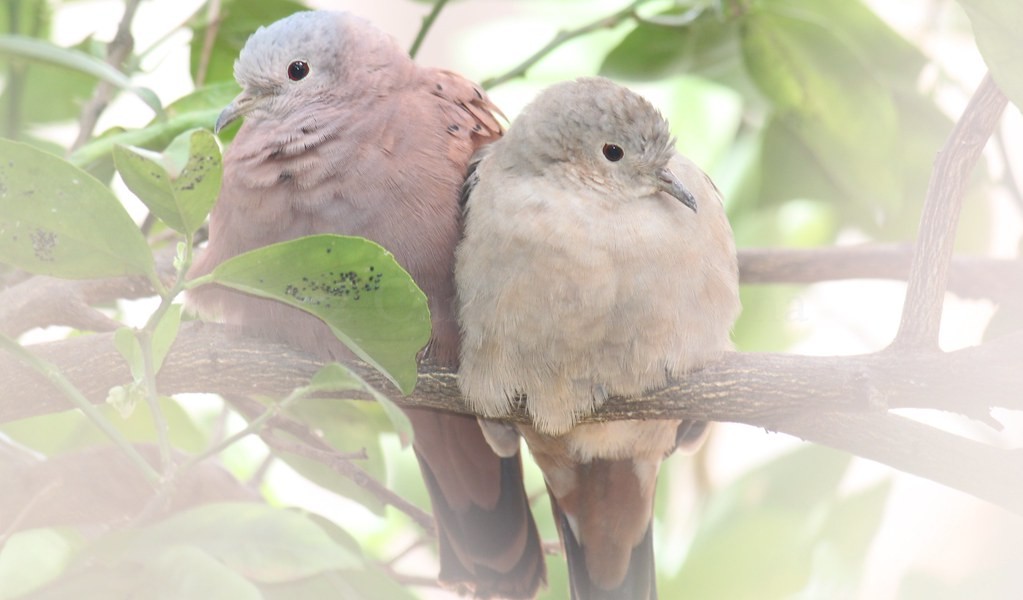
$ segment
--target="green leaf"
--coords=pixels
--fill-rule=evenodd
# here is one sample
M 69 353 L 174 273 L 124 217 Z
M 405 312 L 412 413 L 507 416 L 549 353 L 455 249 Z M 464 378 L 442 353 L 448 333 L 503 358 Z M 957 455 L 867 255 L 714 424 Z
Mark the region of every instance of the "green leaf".
M 262 600 L 263 596 L 255 585 L 211 555 L 197 547 L 183 544 L 169 547 L 158 553 L 155 560 L 147 564 L 143 572 L 142 586 L 145 597 L 155 600 L 178 600 L 188 598 L 201 598 L 231 600 Z
M 334 541 L 317 525 L 300 513 L 255 503 L 221 503 L 201 506 L 172 516 L 156 524 L 114 540 L 100 549 L 101 555 L 121 559 L 152 554 L 155 549 L 186 545 L 200 549 L 247 579 L 263 583 L 276 583 L 297 580 L 330 570 L 359 568 L 363 563 L 362 558 Z
M 376 243 L 357 237 L 330 235 L 316 235 L 276 244 L 245 253 L 221 263 L 210 275 L 210 281 L 244 292 L 277 300 L 306 311 L 324 320 L 338 338 L 360 357 L 376 367 L 404 393 L 411 393 L 417 378 L 416 355 L 429 339 L 430 329 L 429 313 L 425 296 L 391 254 Z
M 834 507 L 840 506 L 838 487 L 851 459 L 849 454 L 808 445 L 753 469 L 710 498 L 682 568 L 665 586 L 665 597 L 671 597 L 683 591 L 694 597 L 717 597 L 733 599 L 784 598 L 804 589 L 811 581 L 814 574 L 811 561 L 825 543 L 835 547 L 843 532 L 822 536 L 821 532 Z M 735 572 L 744 573 L 743 577 L 734 577 Z
M 164 117 L 154 119 L 142 129 L 122 130 L 115 130 L 107 132 L 70 154 L 69 161 L 76 165 L 93 167 L 103 159 L 109 156 L 116 145 L 141 147 L 153 150 L 164 148 L 183 132 L 198 128 L 212 129 L 219 114 L 241 89 L 233 82 L 226 82 L 202 88 L 176 101 L 167 107 Z M 230 139 L 223 132 L 220 139 Z
M 25 36 L 15 35 L 0 35 L 0 56 L 4 55 L 13 60 L 31 61 L 58 66 L 89 75 L 116 87 L 132 92 L 159 114 L 163 111 L 162 105 L 157 95 L 147 88 L 134 86 L 128 77 L 104 61 L 79 51 L 60 47 L 46 41 Z
M 821 539 L 833 546 L 846 564 L 854 568 L 857 574 L 862 567 L 874 537 L 881 525 L 885 509 L 892 487 L 891 480 L 885 480 L 871 487 L 839 500 L 831 510 L 821 532 Z
M 333 598 L 348 600 L 411 600 L 418 598 L 407 587 L 398 583 L 390 576 L 378 568 L 368 568 L 364 570 L 331 571 L 302 580 L 280 584 L 261 585 L 260 589 L 265 600 L 294 600 L 298 599 L 315 600 Z
M 90 97 L 96 85 L 95 79 L 89 75 L 44 63 L 33 63 L 7 69 L 4 75 L 7 79 L 0 100 L 0 115 L 6 115 L 8 121 L 5 136 L 26 141 L 31 136 L 36 124 L 78 119 L 82 106 Z M 88 39 L 74 47 L 87 54 L 100 45 Z
M 164 164 L 150 156 L 151 152 L 119 146 L 114 147 L 114 158 L 117 168 L 129 189 L 161 220 L 176 231 L 187 235 L 195 232 L 203 223 L 219 192 L 222 166 L 219 147 L 213 134 L 205 130 L 198 130 L 181 135 L 188 135 L 189 147 L 187 164 L 177 172 L 173 167 L 170 153 L 161 158 Z
M 737 23 L 723 18 L 713 11 L 706 10 L 692 22 L 679 26 L 670 26 L 651 23 L 640 23 L 606 56 L 600 70 L 601 75 L 624 80 L 658 80 L 677 75 L 696 75 L 714 79 L 723 83 L 734 82 L 737 77 L 741 77 L 742 65 L 739 51 Z M 680 15 L 682 8 L 666 11 L 661 16 Z
M 13 533 L 0 548 L 0 600 L 9 600 L 30 592 L 58 576 L 64 569 L 70 560 L 72 549 L 67 539 L 52 529 L 38 529 Z
M 168 548 L 151 548 L 113 564 L 108 561 L 82 565 L 68 573 L 52 584 L 32 595 L 32 600 L 65 600 L 69 598 L 100 599 L 125 598 L 142 598 L 157 600 L 180 600 L 198 598 L 214 600 L 260 600 L 262 596 L 256 586 L 199 548 L 187 545 L 175 545 Z M 82 557 L 87 561 L 91 555 L 85 552 Z
M 68 410 L 63 412 L 24 419 L 5 424 L 0 429 L 6 435 L 26 446 L 47 455 L 54 455 L 106 443 L 108 439 L 78 410 Z M 148 405 L 144 400 L 146 391 L 141 388 L 139 398 L 130 414 L 126 416 L 120 414 L 115 406 L 105 405 L 97 406 L 115 428 L 133 443 L 154 443 L 157 439 L 153 418 Z M 190 415 L 173 399 L 160 397 L 160 410 L 169 426 L 171 443 L 176 448 L 188 453 L 199 453 L 208 446 L 207 437 L 198 428 Z
M 0 260 L 35 273 L 75 279 L 96 278 L 138 274 L 156 278 L 153 256 L 141 232 L 109 189 L 93 177 L 59 158 L 26 145 L 0 139 Z
M 676 590 L 694 598 L 727 598 L 731 600 L 774 598 L 784 598 L 802 588 L 810 576 L 810 542 L 804 532 L 804 517 L 798 514 L 769 511 L 751 511 L 736 514 L 727 522 L 716 528 L 713 535 L 698 537 L 693 543 L 686 561 L 678 575 L 666 584 L 665 597 L 674 597 L 670 590 Z
M 145 373 L 143 356 L 141 346 L 134 330 L 128 327 L 122 327 L 114 332 L 114 343 L 115 347 L 128 364 L 130 368 L 134 381 L 139 381 L 143 378 Z
M 904 181 L 904 169 L 890 167 L 908 162 L 903 152 L 900 110 L 888 77 L 880 77 L 877 64 L 885 59 L 872 56 L 865 48 L 869 23 L 859 29 L 847 28 L 826 13 L 830 0 L 819 5 L 791 0 L 773 0 L 755 5 L 743 19 L 742 50 L 749 75 L 776 109 L 766 131 L 763 154 L 764 201 L 786 201 L 794 197 L 848 203 L 859 213 L 861 222 L 871 220 L 881 223 L 903 210 L 907 196 Z M 918 64 L 906 57 L 900 71 L 910 71 Z M 882 40 L 888 29 L 877 27 Z
M 1020 32 L 1023 28 L 1023 7 L 1020 3 L 1003 0 L 959 0 L 971 21 L 978 47 L 994 79 L 1005 93 L 1019 108 L 1023 110 L 1023 71 L 1019 68 L 1023 61 L 1023 46 L 1020 42 Z

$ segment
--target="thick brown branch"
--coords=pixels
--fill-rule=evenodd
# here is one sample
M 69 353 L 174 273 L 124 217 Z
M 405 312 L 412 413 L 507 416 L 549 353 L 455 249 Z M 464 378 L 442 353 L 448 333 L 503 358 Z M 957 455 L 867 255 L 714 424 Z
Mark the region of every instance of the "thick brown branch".
M 991 77 L 987 75 L 972 98 L 939 154 L 930 179 L 922 215 L 919 236 L 915 247 L 901 323 L 893 347 L 937 348 L 944 294 L 947 287 L 949 266 L 953 256 L 954 246 L 965 185 L 988 140 L 993 133 L 1008 100 Z
M 989 448 L 885 412 L 889 408 L 937 408 L 986 419 L 988 406 L 1023 409 L 1023 372 L 1017 368 L 1023 358 L 1023 334 L 957 352 L 902 355 L 889 352 L 850 357 L 810 357 L 779 354 L 735 353 L 678 383 L 639 399 L 611 399 L 591 420 L 685 417 L 737 422 L 789 433 L 883 462 L 912 473 L 928 477 L 1023 513 L 1023 494 L 1018 494 L 1023 466 L 1011 452 Z M 185 325 L 158 378 L 163 393 L 213 392 L 228 396 L 260 394 L 282 397 L 309 380 L 321 365 L 316 359 L 286 347 L 230 334 L 224 326 L 194 323 Z M 110 387 L 130 380 L 130 375 L 107 333 L 39 345 L 33 350 L 66 370 L 67 376 L 93 401 L 102 401 Z M 0 355 L 0 381 L 5 381 L 5 395 L 0 401 L 0 422 L 68 409 L 61 395 L 50 391 L 49 384 L 10 357 Z M 353 369 L 403 404 L 466 413 L 453 373 L 426 364 L 414 396 L 399 399 L 391 386 L 367 365 L 353 364 Z

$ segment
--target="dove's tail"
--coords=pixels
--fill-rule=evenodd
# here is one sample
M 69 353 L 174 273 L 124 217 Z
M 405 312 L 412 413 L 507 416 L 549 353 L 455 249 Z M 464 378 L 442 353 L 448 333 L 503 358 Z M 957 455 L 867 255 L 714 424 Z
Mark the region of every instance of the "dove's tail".
M 576 466 L 576 492 L 559 500 L 550 494 L 555 520 L 558 526 L 567 561 L 572 600 L 653 600 L 657 598 L 655 565 L 652 532 L 652 483 L 648 492 L 636 486 L 632 460 L 597 460 Z
M 494 454 L 485 440 L 475 418 L 422 410 L 408 410 L 416 435 L 416 453 L 430 496 L 437 525 L 441 567 L 439 579 L 443 584 L 478 598 L 533 599 L 546 580 L 545 557 L 523 484 L 521 454 L 503 459 Z M 442 463 L 445 468 L 433 468 Z

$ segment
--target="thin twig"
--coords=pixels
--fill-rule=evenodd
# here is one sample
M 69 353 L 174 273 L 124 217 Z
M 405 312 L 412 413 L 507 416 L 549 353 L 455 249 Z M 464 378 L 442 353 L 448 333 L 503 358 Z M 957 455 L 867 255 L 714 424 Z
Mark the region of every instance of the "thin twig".
M 196 88 L 202 87 L 205 83 L 213 49 L 217 38 L 221 21 L 220 15 L 221 7 L 221 0 L 210 0 L 207 12 L 207 25 L 204 36 L 203 45 L 198 64 L 194 83 Z
M 117 446 L 121 449 L 135 467 L 141 472 L 148 482 L 155 484 L 160 480 L 160 475 L 138 452 L 131 444 L 66 376 L 61 369 L 24 348 L 7 336 L 0 334 L 0 348 L 7 351 L 41 375 L 78 409 Z
M 977 89 L 939 154 L 932 172 L 921 217 L 919 234 L 915 248 L 899 330 L 891 348 L 923 348 L 938 349 L 938 340 L 944 295 L 946 291 L 965 185 L 995 128 L 1008 100 L 988 73 Z
M 411 46 L 409 52 L 410 57 L 415 58 L 419 51 L 422 44 L 437 18 L 449 0 L 436 0 L 430 13 L 423 18 L 422 24 Z
M 315 448 L 300 441 L 294 441 L 266 430 L 261 434 L 265 442 L 275 450 L 296 454 L 323 464 L 338 474 L 350 480 L 373 495 L 377 500 L 406 514 L 431 536 L 436 536 L 436 531 L 432 516 L 392 491 L 344 456 L 335 452 Z
M 44 500 L 48 496 L 60 487 L 60 482 L 51 480 L 44 483 L 42 487 L 22 506 L 3 532 L 0 532 L 0 552 L 2 552 L 8 539 L 15 533 L 19 531 L 22 524 Z
M 172 471 L 172 452 L 169 434 L 170 427 L 160 405 L 160 398 L 156 383 L 156 367 L 154 363 L 152 331 L 145 329 L 134 333 L 141 350 L 143 365 L 143 379 L 145 387 L 146 399 L 156 433 L 161 464 L 161 471 L 165 476 Z M 165 298 L 163 302 L 170 302 Z
M 624 22 L 636 19 L 636 8 L 650 0 L 635 0 L 625 8 L 617 12 L 594 21 L 578 28 L 559 32 L 550 42 L 520 64 L 503 74 L 483 81 L 481 85 L 485 89 L 490 89 L 514 79 L 525 75 L 529 69 L 557 48 L 571 40 L 596 31 L 613 28 Z
M 432 536 L 436 535 L 433 519 L 431 515 L 393 492 L 351 461 L 350 455 L 340 453 L 304 424 L 282 415 L 278 415 L 269 421 L 270 427 L 261 431 L 260 435 L 264 442 L 274 450 L 294 453 L 324 464 L 340 475 L 352 481 L 377 498 L 382 504 L 391 506 L 405 513 L 425 531 Z M 247 418 L 253 418 L 262 413 L 262 405 L 247 397 L 229 395 L 230 403 Z M 295 440 L 276 434 L 274 430 L 279 430 L 291 436 Z
M 68 154 L 72 153 L 86 143 L 92 135 L 99 118 L 111 101 L 115 88 L 107 82 L 99 82 L 92 97 L 83 107 L 80 114 L 78 135 L 75 141 L 68 150 Z M 131 33 L 131 26 L 141 0 L 126 0 L 124 12 L 116 33 L 113 39 L 107 47 L 107 63 L 117 69 L 121 69 L 125 61 L 131 54 L 134 47 L 134 39 Z
M 271 466 L 276 462 L 277 458 L 272 452 L 268 452 L 267 454 L 246 482 L 246 486 L 254 490 L 259 490 L 263 484 Z

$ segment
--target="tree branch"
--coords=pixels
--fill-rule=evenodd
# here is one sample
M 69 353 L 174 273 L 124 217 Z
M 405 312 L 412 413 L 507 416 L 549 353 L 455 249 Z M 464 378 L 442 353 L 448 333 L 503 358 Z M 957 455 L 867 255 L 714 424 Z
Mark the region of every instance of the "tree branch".
M 988 73 L 974 94 L 938 156 L 929 183 L 922 214 L 919 234 L 914 253 L 900 327 L 892 347 L 937 349 L 944 295 L 948 284 L 948 273 L 954 250 L 954 245 L 965 185 L 988 140 L 994 131 L 1008 100 Z
M 497 86 L 525 75 L 529 69 L 560 46 L 578 37 L 600 30 L 613 28 L 624 22 L 636 18 L 636 8 L 649 0 L 634 0 L 625 8 L 613 14 L 598 19 L 578 28 L 559 32 L 551 41 L 520 64 L 501 75 L 484 80 L 481 84 L 484 89 L 488 90 Z
M 68 154 L 84 145 L 90 138 L 101 115 L 108 105 L 114 92 L 114 87 L 106 82 L 100 82 L 97 86 L 92 97 L 83 107 L 80 114 L 79 132 L 75 141 L 69 149 Z M 119 70 L 130 55 L 134 48 L 134 39 L 131 33 L 131 28 L 140 0 L 126 0 L 123 15 L 114 38 L 107 47 L 107 63 Z
M 418 53 L 421 46 L 440 13 L 448 2 L 450 0 L 435 0 L 431 11 L 424 17 L 420 28 L 410 48 L 409 53 L 410 57 L 414 59 Z
M 36 276 L 0 291 L 0 332 L 13 337 L 34 328 L 55 325 L 65 325 L 88 331 L 109 331 L 120 325 L 90 307 L 118 300 L 147 297 L 155 294 L 145 277 L 128 277 L 100 280 L 67 280 Z M 742 284 L 806 284 L 837 280 L 860 279 L 883 279 L 906 280 L 912 255 L 908 247 L 893 245 L 866 245 L 851 247 L 826 247 L 810 249 L 748 248 L 738 251 Z M 949 291 L 965 298 L 984 298 L 1001 303 L 1023 298 L 1023 265 L 1017 260 L 970 257 L 955 257 L 950 268 Z M 171 273 L 171 252 L 157 254 L 161 273 Z
M 1023 372 L 1017 367 L 1023 360 L 1022 333 L 956 352 L 901 355 L 890 352 L 845 357 L 811 357 L 782 354 L 736 353 L 665 388 L 634 399 L 613 398 L 587 421 L 623 419 L 690 418 L 743 423 L 786 433 L 851 452 L 942 483 L 1023 514 L 1023 465 L 1016 453 L 979 444 L 887 412 L 890 408 L 930 408 L 950 411 L 989 421 L 988 409 L 992 406 L 1023 410 Z M 268 395 L 282 397 L 298 386 L 305 385 L 322 364 L 315 358 L 282 345 L 240 336 L 224 326 L 189 322 L 183 328 L 157 379 L 163 393 L 210 392 L 228 396 Z M 34 346 L 33 351 L 65 369 L 66 376 L 95 402 L 103 401 L 110 387 L 130 380 L 128 369 L 114 348 L 111 334 L 97 334 Z M 70 408 L 46 381 L 8 356 L 0 356 L 0 380 L 5 382 L 5 394 L 0 400 L 0 423 Z M 400 404 L 469 414 L 459 395 L 455 373 L 424 364 L 415 394 L 404 399 L 370 366 L 355 362 L 348 366 Z M 519 411 L 511 419 L 523 421 L 527 417 Z

